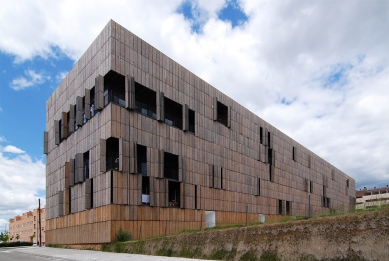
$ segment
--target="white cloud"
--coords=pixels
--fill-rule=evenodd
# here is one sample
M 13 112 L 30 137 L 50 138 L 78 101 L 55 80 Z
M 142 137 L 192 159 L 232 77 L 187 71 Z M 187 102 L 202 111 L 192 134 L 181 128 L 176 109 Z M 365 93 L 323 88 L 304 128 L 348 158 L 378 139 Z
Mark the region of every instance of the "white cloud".
M 64 78 L 65 78 L 68 73 L 68 71 L 63 71 L 61 72 L 56 75 L 56 79 L 59 84 Z
M 6 152 L 16 154 L 23 154 L 26 152 L 12 145 L 8 145 L 1 150 L 4 152 Z
M 21 76 L 13 80 L 12 81 L 10 85 L 11 88 L 18 91 L 26 89 L 26 88 L 42 84 L 47 80 L 51 79 L 50 78 L 49 76 L 45 76 L 42 74 L 37 73 L 33 70 L 27 70 L 23 73 L 25 73 L 25 77 Z
M 72 1 L 32 1 L 3 3 L 0 13 L 0 24 L 12 23 L 12 27 L 0 27 L 0 50 L 15 55 L 19 61 L 37 56 L 48 57 L 56 55 L 52 48 L 58 48 L 67 55 L 77 61 L 111 18 L 125 27 L 269 122 L 356 179 L 358 187 L 377 185 L 389 182 L 388 143 L 387 133 L 389 121 L 387 116 L 389 95 L 388 87 L 389 71 L 389 32 L 387 28 L 389 1 L 346 0 L 342 1 L 290 1 L 286 2 L 247 0 L 238 1 L 249 19 L 244 25 L 231 28 L 230 23 L 217 20 L 217 12 L 225 5 L 225 1 L 210 1 L 195 0 L 191 1 L 201 11 L 197 21 L 189 21 L 177 12 L 183 1 L 89 1 L 80 2 Z M 200 35 L 192 32 L 191 22 L 203 25 Z M 22 81 L 19 86 L 28 84 Z
M 0 142 L 7 142 L 6 138 L 4 136 L 0 136 Z
M 0 149 L 0 188 L 2 199 L 0 203 L 0 219 L 8 220 L 12 217 L 33 209 L 37 207 L 38 203 L 38 193 L 45 190 L 45 164 L 40 160 L 34 160 L 27 154 L 20 154 L 13 158 L 8 157 L 3 154 Z M 4 228 L 4 223 L 0 220 L 0 230 L 2 230 L 1 224 L 3 223 Z M 42 205 L 45 205 L 45 199 L 43 199 Z

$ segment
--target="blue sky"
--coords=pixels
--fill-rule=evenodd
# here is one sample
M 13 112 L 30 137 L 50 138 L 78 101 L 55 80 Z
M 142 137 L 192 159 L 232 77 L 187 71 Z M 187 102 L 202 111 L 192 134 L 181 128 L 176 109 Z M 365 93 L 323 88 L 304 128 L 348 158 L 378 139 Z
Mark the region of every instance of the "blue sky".
M 36 207 L 39 196 L 44 202 L 45 186 L 45 156 L 43 152 L 43 132 L 45 128 L 45 102 L 65 75 L 93 41 L 111 18 L 175 60 L 288 135 L 357 180 L 357 188 L 389 185 L 389 102 L 389 32 L 388 1 L 371 0 L 315 1 L 218 0 L 162 1 L 84 1 L 44 0 L 38 1 L 16 0 L 3 3 L 0 12 L 0 187 L 4 198 L 0 204 L 0 229 L 11 217 Z

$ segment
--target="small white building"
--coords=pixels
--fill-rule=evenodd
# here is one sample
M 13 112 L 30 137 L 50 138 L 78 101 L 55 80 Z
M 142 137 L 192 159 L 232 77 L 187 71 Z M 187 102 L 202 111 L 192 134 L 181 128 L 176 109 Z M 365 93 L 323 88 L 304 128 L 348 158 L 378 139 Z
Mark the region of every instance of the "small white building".
M 367 189 L 366 187 L 362 190 L 356 191 L 356 209 L 364 209 L 379 206 L 385 204 L 389 204 L 389 189 L 388 184 L 386 187 L 382 188 Z

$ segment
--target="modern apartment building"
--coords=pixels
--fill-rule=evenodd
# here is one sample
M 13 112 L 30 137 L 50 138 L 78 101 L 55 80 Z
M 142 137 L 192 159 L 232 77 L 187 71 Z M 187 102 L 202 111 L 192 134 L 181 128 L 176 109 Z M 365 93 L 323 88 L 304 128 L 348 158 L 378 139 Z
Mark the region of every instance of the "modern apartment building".
M 388 184 L 386 187 L 380 188 L 367 189 L 366 187 L 362 190 L 356 191 L 356 209 L 363 209 L 375 207 L 383 205 L 389 205 L 389 189 Z
M 176 233 L 184 229 L 202 229 L 216 225 L 251 222 L 291 215 L 306 216 L 310 210 L 311 214 L 338 209 L 347 210 L 355 204 L 355 181 L 350 177 L 233 100 L 115 22 L 111 20 L 47 101 L 46 128 L 44 135 L 44 151 L 47 156 L 47 242 L 54 244 L 82 244 L 111 242 L 120 228 L 130 231 L 134 239 Z
M 20 215 L 16 216 L 9 220 L 9 233 L 10 241 L 23 241 L 28 242 L 39 243 L 40 236 L 42 241 L 41 241 L 44 246 L 45 242 L 45 228 L 46 212 L 44 207 L 40 211 L 40 217 L 41 221 L 39 225 L 39 214 L 38 209 L 34 209 L 33 211 L 29 211 Z

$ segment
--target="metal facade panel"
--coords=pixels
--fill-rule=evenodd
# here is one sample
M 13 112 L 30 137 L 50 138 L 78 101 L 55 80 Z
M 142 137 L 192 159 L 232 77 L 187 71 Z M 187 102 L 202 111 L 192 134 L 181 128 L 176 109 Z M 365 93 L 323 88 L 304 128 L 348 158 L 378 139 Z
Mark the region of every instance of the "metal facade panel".
M 126 105 L 124 106 L 128 109 L 133 110 L 135 109 L 135 84 L 134 77 L 132 77 L 129 75 L 127 75 L 125 79 L 125 99 Z
M 104 77 L 100 75 L 95 78 L 95 106 L 97 111 L 99 111 L 103 109 L 104 107 Z
M 54 128 L 55 140 L 55 144 L 58 145 L 60 144 L 60 121 L 56 120 L 54 120 Z

